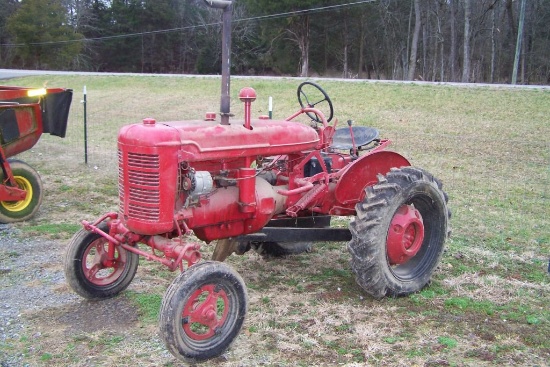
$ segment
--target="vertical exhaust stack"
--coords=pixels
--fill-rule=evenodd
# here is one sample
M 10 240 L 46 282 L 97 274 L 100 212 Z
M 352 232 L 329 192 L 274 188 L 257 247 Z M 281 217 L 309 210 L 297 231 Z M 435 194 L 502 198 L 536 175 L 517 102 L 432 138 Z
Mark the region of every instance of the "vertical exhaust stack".
M 221 125 L 229 125 L 230 109 L 230 68 L 231 46 L 231 31 L 232 5 L 232 1 L 226 0 L 204 0 L 206 4 L 212 8 L 223 10 L 222 25 L 222 76 L 221 99 L 220 111 L 221 117 Z

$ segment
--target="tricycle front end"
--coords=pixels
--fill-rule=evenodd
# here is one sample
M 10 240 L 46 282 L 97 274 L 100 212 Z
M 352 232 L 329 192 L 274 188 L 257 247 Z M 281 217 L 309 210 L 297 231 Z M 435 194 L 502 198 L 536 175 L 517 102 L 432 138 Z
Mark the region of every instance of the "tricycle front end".
M 93 222 L 83 222 L 84 227 L 70 241 L 65 264 L 66 278 L 73 289 L 83 297 L 95 299 L 112 297 L 127 288 L 136 273 L 138 256 L 160 262 L 172 270 L 180 269 L 181 273 L 165 292 L 159 318 L 161 336 L 170 352 L 177 358 L 193 363 L 216 357 L 223 353 L 239 334 L 247 309 L 247 288 L 237 272 L 223 262 L 227 256 L 255 249 L 263 253 L 284 254 L 310 250 L 313 241 L 347 241 L 353 271 L 360 286 L 374 297 L 407 295 L 425 287 L 439 262 L 449 230 L 447 200 L 440 181 L 424 170 L 412 167 L 405 157 L 386 149 L 391 141 L 379 138 L 376 129 L 354 125 L 353 121 L 338 129 L 330 96 L 319 86 L 309 81 L 300 84 L 297 93 L 300 108 L 285 120 L 273 120 L 266 116 L 252 117 L 251 106 L 257 94 L 252 88 L 242 88 L 238 96 L 244 106 L 244 120 L 232 120 L 229 108 L 229 66 L 226 57 L 222 69 L 222 93 L 220 115 L 208 112 L 203 120 L 158 122 L 152 118 L 121 128 L 118 138 L 119 175 L 119 210 L 105 215 Z M 206 0 L 207 5 L 223 10 L 224 54 L 229 55 L 229 35 L 232 0 Z M 330 228 L 332 216 L 349 216 L 355 218 L 349 228 Z M 202 262 L 201 245 L 215 243 L 212 259 Z M 300 116 L 309 116 L 309 125 L 298 121 Z M 150 251 L 143 250 L 139 244 L 149 247 Z

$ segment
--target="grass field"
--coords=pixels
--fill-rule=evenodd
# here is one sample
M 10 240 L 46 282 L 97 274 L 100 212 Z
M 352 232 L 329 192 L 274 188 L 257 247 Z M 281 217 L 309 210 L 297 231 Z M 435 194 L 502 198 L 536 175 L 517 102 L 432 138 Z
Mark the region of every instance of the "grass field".
M 349 267 L 345 244 L 319 243 L 312 253 L 267 261 L 252 252 L 226 260 L 245 278 L 249 292 L 249 311 L 243 331 L 227 354 L 204 365 L 238 366 L 271 365 L 283 366 L 340 365 L 418 366 L 545 366 L 550 360 L 550 276 L 547 271 L 550 254 L 550 90 L 532 90 L 350 82 L 319 81 L 333 100 L 340 127 L 350 118 L 358 125 L 373 126 L 393 142 L 392 149 L 408 157 L 415 166 L 425 168 L 443 181 L 453 215 L 451 222 L 453 231 L 444 258 L 429 287 L 410 297 L 377 301 L 367 297 L 355 283 Z M 116 133 L 121 126 L 149 116 L 161 120 L 201 119 L 205 112 L 219 110 L 219 80 L 215 78 L 95 77 L 48 76 L 9 80 L 9 84 L 29 86 L 61 86 L 75 89 L 67 139 L 45 136 L 34 149 L 20 156 L 40 171 L 47 195 L 36 219 L 16 225 L 26 237 L 42 236 L 66 243 L 82 219 L 88 220 L 117 207 Z M 43 338 L 27 357 L 30 365 L 77 365 L 82 357 L 93 357 L 96 365 L 161 365 L 170 366 L 179 364 L 165 352 L 156 335 L 156 319 L 162 294 L 175 275 L 142 259 L 136 281 L 123 295 L 139 312 L 139 320 L 128 329 L 105 329 L 80 338 L 52 331 L 52 338 Z M 240 119 L 244 113 L 236 93 L 246 84 L 256 89 L 259 98 L 253 105 L 253 115 L 267 114 L 267 97 L 274 96 L 275 118 L 283 118 L 297 110 L 296 91 L 298 80 L 232 79 L 232 112 Z M 82 88 L 88 86 L 90 165 L 82 164 Z M 213 249 L 204 245 L 206 255 Z

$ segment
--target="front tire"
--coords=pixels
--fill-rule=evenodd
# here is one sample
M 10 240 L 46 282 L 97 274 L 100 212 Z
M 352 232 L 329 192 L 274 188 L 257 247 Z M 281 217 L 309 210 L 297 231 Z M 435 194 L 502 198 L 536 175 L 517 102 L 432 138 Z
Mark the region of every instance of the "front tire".
M 443 192 L 441 183 L 430 174 L 420 169 L 409 167 L 393 169 L 385 176 L 379 175 L 377 184 L 367 188 L 364 200 L 356 205 L 357 218 L 350 225 L 352 239 L 347 246 L 351 256 L 351 267 L 356 276 L 357 283 L 368 293 L 376 298 L 407 295 L 421 290 L 429 281 L 440 261 L 444 248 L 444 243 L 449 233 L 449 224 L 450 212 L 447 206 L 447 195 Z
M 128 287 L 136 273 L 140 256 L 119 246 L 115 246 L 115 257 L 111 262 L 108 258 L 108 249 L 110 245 L 107 239 L 96 233 L 82 229 L 74 235 L 68 246 L 64 263 L 64 267 L 66 279 L 73 290 L 81 296 L 88 299 L 102 299 L 114 297 Z M 104 222 L 97 227 L 108 234 L 109 226 Z
M 17 201 L 0 201 L 0 223 L 9 223 L 27 220 L 35 215 L 41 205 L 43 196 L 43 188 L 42 181 L 38 173 L 30 166 L 24 162 L 10 159 L 8 161 L 18 188 L 26 191 L 27 195 L 25 199 Z M 3 173 L 0 173 L 2 181 L 5 179 Z
M 224 352 L 238 335 L 243 324 L 247 308 L 247 296 L 246 287 L 241 277 L 229 266 L 220 262 L 209 261 L 192 266 L 178 276 L 169 287 L 164 295 L 161 307 L 159 324 L 161 337 L 169 351 L 177 358 L 190 363 L 198 362 L 217 357 Z

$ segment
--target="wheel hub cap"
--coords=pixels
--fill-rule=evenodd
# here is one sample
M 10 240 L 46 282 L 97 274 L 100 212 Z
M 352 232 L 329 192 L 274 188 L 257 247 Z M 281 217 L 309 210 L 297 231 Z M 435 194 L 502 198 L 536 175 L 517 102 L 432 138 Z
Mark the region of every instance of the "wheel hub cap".
M 28 179 L 24 177 L 19 176 L 15 176 L 15 180 L 18 188 L 26 191 L 27 193 L 26 197 L 22 200 L 16 201 L 4 201 L 0 202 L 1 205 L 6 209 L 12 212 L 19 212 L 27 208 L 30 204 L 33 198 L 33 190 L 32 185 Z
M 403 205 L 398 210 L 391 221 L 387 238 L 387 255 L 391 265 L 403 264 L 415 256 L 420 249 L 424 238 L 424 227 L 422 217 L 419 211 L 411 205 Z
M 209 339 L 217 334 L 217 330 L 223 326 L 228 316 L 229 306 L 229 299 L 227 294 L 223 289 L 218 289 L 216 285 L 205 285 L 193 293 L 187 302 L 182 312 L 182 324 L 184 331 L 188 337 L 194 340 L 201 341 Z

